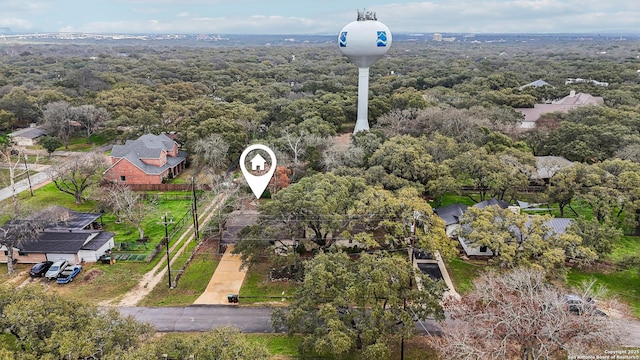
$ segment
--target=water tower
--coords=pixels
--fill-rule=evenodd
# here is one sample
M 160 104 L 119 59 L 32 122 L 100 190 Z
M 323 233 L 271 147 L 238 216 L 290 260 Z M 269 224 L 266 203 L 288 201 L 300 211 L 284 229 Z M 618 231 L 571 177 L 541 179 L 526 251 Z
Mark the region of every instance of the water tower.
M 377 20 L 375 13 L 371 12 L 358 12 L 357 20 L 346 25 L 340 33 L 338 41 L 341 52 L 357 65 L 359 70 L 357 118 L 354 133 L 364 130 L 369 130 L 368 113 L 369 67 L 382 56 L 387 53 L 392 43 L 392 35 L 388 27 Z

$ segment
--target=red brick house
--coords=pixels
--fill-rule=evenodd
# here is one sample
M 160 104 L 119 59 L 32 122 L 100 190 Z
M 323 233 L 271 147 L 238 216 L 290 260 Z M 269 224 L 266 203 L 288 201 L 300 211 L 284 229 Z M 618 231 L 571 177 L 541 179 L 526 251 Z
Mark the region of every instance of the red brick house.
M 179 151 L 177 143 L 164 134 L 157 135 L 147 134 L 135 140 L 127 140 L 124 145 L 114 145 L 111 152 L 111 165 L 104 173 L 104 180 L 129 184 L 161 184 L 164 179 L 172 179 L 185 169 L 186 161 L 186 153 Z

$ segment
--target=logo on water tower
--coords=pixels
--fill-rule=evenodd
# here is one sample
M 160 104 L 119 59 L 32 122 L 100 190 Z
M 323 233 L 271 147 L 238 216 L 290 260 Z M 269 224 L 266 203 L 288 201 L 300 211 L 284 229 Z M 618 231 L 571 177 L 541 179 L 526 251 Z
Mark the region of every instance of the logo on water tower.
M 386 47 L 387 45 L 387 35 L 386 31 L 377 31 L 377 46 L 380 47 Z
M 346 41 L 347 32 L 345 30 L 343 33 L 342 31 L 339 37 L 339 46 L 341 47 L 345 47 L 347 46 Z

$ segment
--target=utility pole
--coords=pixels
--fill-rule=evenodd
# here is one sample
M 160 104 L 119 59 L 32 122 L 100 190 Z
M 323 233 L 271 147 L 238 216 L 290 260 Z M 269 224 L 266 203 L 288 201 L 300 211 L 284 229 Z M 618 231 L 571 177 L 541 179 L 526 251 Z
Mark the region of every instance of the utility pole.
M 23 157 L 24 161 L 25 169 L 27 176 L 30 192 L 31 196 L 34 196 L 34 194 L 31 182 L 30 175 L 27 162 L 27 155 L 25 152 Z
M 170 257 L 169 244 L 168 225 L 174 222 L 172 221 L 168 221 L 167 218 L 167 212 L 165 212 L 164 219 L 164 220 L 165 221 L 157 223 L 164 225 L 165 230 L 166 252 L 167 258 L 168 280 L 169 289 L 172 289 L 171 273 L 170 264 Z
M 195 236 L 194 237 L 196 241 L 199 241 L 199 223 L 197 209 L 197 198 L 195 188 L 194 177 L 191 177 L 192 197 L 193 195 L 192 206 L 192 215 L 193 219 Z

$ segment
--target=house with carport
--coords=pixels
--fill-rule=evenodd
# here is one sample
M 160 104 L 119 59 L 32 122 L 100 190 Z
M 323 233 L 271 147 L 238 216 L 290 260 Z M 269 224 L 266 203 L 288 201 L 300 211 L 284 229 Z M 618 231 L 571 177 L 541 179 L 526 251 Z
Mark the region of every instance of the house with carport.
M 61 206 L 53 206 L 47 210 L 56 214 L 59 220 L 40 231 L 33 238 L 23 241 L 12 249 L 14 260 L 18 263 L 36 263 L 47 260 L 54 261 L 64 259 L 73 263 L 96 262 L 100 256 L 111 250 L 115 245 L 114 234 L 102 230 L 101 213 L 77 212 Z M 8 221 L 1 227 L 5 228 L 27 222 L 33 222 L 40 213 L 26 219 Z M 0 263 L 6 263 L 8 258 L 8 250 L 6 246 L 1 246 L 0 251 Z M 10 236 L 10 231 L 0 232 Z

